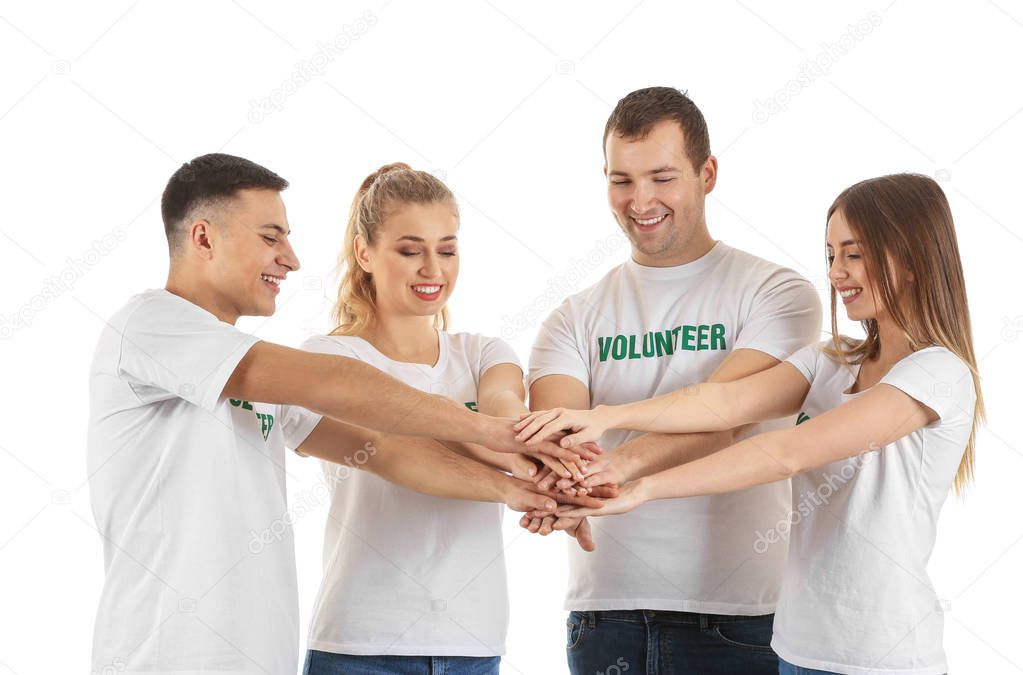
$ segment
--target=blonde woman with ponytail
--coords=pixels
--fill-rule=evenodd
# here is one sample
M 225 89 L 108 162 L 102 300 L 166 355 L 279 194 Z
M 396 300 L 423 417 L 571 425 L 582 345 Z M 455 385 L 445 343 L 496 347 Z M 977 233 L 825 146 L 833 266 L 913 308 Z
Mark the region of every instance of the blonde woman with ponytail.
M 324 462 L 332 493 L 324 546 L 324 576 L 313 611 L 305 669 L 307 675 L 347 673 L 497 674 L 504 647 L 508 610 L 502 535 L 502 510 L 485 474 L 507 472 L 532 489 L 538 466 L 532 458 L 464 444 L 451 447 L 450 464 L 418 464 L 419 456 L 395 448 L 412 471 L 419 470 L 423 481 L 401 481 L 412 490 L 386 481 L 379 475 Z M 397 162 L 380 168 L 363 181 L 352 204 L 341 260 L 343 274 L 333 315 L 337 325 L 329 335 L 308 339 L 303 349 L 349 357 L 368 363 L 413 387 L 448 398 L 452 404 L 499 417 L 518 417 L 526 412 L 522 371 L 512 348 L 502 340 L 472 333 L 450 333 L 446 304 L 457 282 L 459 213 L 452 192 L 433 175 Z M 596 459 L 598 450 L 592 445 L 560 455 L 564 450 L 552 442 L 535 455 L 565 477 L 580 477 L 583 459 Z M 581 493 L 577 496 L 558 495 L 558 500 L 593 506 L 602 503 Z M 614 488 L 595 494 L 616 495 Z
M 624 485 L 619 496 L 599 508 L 558 508 L 567 528 L 575 518 L 624 513 L 647 501 L 727 492 L 792 477 L 793 513 L 770 531 L 751 534 L 751 557 L 788 538 L 789 554 L 775 617 L 772 647 L 781 658 L 780 674 L 812 673 L 937 675 L 948 671 L 942 645 L 943 613 L 926 571 L 941 508 L 950 490 L 962 493 L 973 476 L 975 435 L 984 413 L 961 261 L 948 202 L 936 181 L 921 175 L 899 174 L 862 181 L 841 192 L 829 209 L 826 236 L 833 339 L 801 350 L 776 367 L 734 382 L 700 385 L 639 402 L 584 411 L 558 409 L 536 412 L 519 422 L 519 438 L 535 442 L 568 429 L 560 444 L 571 448 L 612 428 L 675 433 L 719 430 L 799 413 L 795 427 L 758 435 L 689 463 Z M 839 299 L 851 320 L 862 322 L 867 337 L 856 340 L 838 335 L 836 313 Z M 583 487 L 599 484 L 603 459 L 590 465 Z

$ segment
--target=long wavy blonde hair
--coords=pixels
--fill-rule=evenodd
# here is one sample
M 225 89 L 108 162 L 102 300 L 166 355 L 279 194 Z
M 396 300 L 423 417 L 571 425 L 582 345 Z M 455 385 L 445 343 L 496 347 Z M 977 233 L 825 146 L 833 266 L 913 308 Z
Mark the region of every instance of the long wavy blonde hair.
M 382 166 L 363 180 L 352 202 L 342 251 L 338 265 L 342 275 L 338 290 L 338 298 L 331 314 L 336 326 L 331 335 L 356 335 L 373 324 L 377 308 L 372 276 L 361 267 L 356 259 L 355 240 L 359 235 L 370 245 L 376 244 L 383 221 L 405 204 L 449 204 L 458 213 L 457 203 L 452 192 L 442 181 L 429 173 L 412 169 L 408 164 L 398 162 Z M 444 305 L 434 318 L 434 326 L 440 330 L 446 330 L 449 322 L 448 308 Z
M 828 221 L 839 210 L 860 243 L 868 276 L 873 282 L 892 319 L 914 351 L 932 345 L 940 345 L 957 355 L 971 370 L 976 396 L 972 431 L 954 481 L 955 492 L 961 495 L 974 476 L 976 434 L 985 412 L 972 337 L 972 331 L 963 271 L 951 211 L 945 195 L 936 181 L 923 175 L 905 173 L 872 178 L 855 184 L 843 191 L 828 210 Z M 862 341 L 839 336 L 837 321 L 837 294 L 833 286 L 830 293 L 831 302 L 832 346 L 828 353 L 854 365 L 877 356 L 880 348 L 879 328 L 875 319 L 861 321 L 867 336 Z M 899 284 L 896 278 L 908 273 L 916 282 Z

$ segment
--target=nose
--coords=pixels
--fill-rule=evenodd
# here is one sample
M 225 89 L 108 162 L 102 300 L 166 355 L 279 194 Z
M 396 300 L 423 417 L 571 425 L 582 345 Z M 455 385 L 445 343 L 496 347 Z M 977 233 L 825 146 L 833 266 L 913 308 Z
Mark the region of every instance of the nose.
M 292 272 L 294 272 L 300 269 L 300 263 L 289 241 L 285 240 L 280 252 L 275 261 L 278 264 L 287 268 Z
M 420 269 L 420 275 L 428 279 L 440 276 L 441 271 L 440 262 L 437 255 L 431 252 L 428 252 L 423 255 L 422 265 Z
M 645 181 L 637 181 L 633 190 L 630 201 L 629 207 L 634 215 L 642 214 L 652 209 L 655 205 L 654 192 L 651 186 Z
M 831 263 L 828 273 L 829 278 L 832 282 L 836 283 L 847 277 L 847 273 L 844 268 L 839 262 L 837 256 Z

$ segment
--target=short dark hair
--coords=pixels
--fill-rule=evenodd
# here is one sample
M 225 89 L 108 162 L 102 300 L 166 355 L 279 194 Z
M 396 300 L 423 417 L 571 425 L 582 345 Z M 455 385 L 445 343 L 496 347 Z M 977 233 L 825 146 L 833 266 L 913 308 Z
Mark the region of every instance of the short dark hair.
M 266 189 L 281 192 L 289 186 L 288 181 L 266 168 L 247 159 L 222 153 L 211 153 L 196 158 L 182 165 L 170 178 L 162 195 L 161 212 L 169 247 L 172 254 L 178 249 L 182 232 L 181 222 L 199 206 L 209 206 L 228 198 L 243 189 Z
M 683 131 L 685 151 L 694 168 L 698 170 L 710 155 L 710 141 L 706 122 L 702 113 L 685 92 L 671 87 L 650 87 L 631 92 L 619 101 L 607 121 L 603 139 L 606 148 L 607 139 L 612 132 L 622 139 L 644 139 L 656 124 L 666 120 L 672 120 L 678 123 Z

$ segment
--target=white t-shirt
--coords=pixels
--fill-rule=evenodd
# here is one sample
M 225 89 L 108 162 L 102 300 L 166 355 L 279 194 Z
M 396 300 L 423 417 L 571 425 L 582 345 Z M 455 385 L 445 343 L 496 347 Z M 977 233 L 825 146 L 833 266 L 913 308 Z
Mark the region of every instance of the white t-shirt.
M 504 653 L 509 611 L 502 533 L 502 508 L 501 504 L 438 498 L 406 489 L 370 473 L 323 461 L 324 477 L 331 490 L 331 505 L 326 527 L 323 554 L 324 576 L 314 605 L 308 648 L 344 655 L 498 656 Z M 356 358 L 418 389 L 447 397 L 475 411 L 480 376 L 494 365 L 519 362 L 512 348 L 504 341 L 475 334 L 440 332 L 439 359 L 434 366 L 391 360 L 362 338 L 346 336 L 317 336 L 305 341 L 302 349 Z M 353 449 L 351 467 L 359 463 L 359 449 Z M 315 415 L 294 407 L 295 415 Z
M 719 242 L 706 255 L 688 264 L 664 268 L 644 267 L 629 259 L 587 290 L 570 297 L 546 319 L 534 343 L 530 361 L 529 382 L 554 374 L 573 376 L 588 387 L 591 405 L 624 403 L 649 398 L 706 380 L 734 349 L 756 349 L 780 360 L 820 338 L 821 304 L 814 288 L 799 274 Z M 651 502 L 627 514 L 597 519 L 592 524 L 597 553 L 585 553 L 570 544 L 570 579 L 565 608 L 573 610 L 653 609 L 743 615 L 767 614 L 774 610 L 785 560 L 784 546 L 773 547 L 765 556 L 752 554 L 753 534 L 788 515 L 791 489 L 786 481 L 726 494 Z M 607 432 L 599 441 L 606 452 L 640 434 L 620 430 Z M 760 425 L 750 434 L 774 427 Z
M 298 609 L 294 550 L 285 492 L 283 444 L 299 445 L 313 426 L 284 427 L 281 406 L 220 398 L 221 391 L 241 358 L 257 340 L 194 304 L 161 288 L 136 295 L 110 319 L 98 342 L 90 372 L 89 483 L 94 519 L 103 539 L 106 575 L 95 626 L 92 669 L 96 673 L 217 673 L 293 675 L 297 666 Z
M 944 347 L 930 347 L 911 354 L 895 364 L 879 382 L 899 389 L 939 414 L 940 419 L 887 446 L 801 474 L 792 481 L 794 506 L 789 539 L 789 557 L 774 625 L 773 649 L 784 659 L 801 667 L 859 675 L 937 675 L 948 671 L 942 646 L 943 612 L 925 569 L 934 545 L 939 512 L 952 485 L 972 428 L 975 397 L 974 385 L 968 365 Z M 821 351 L 821 344 L 804 348 L 789 359 L 811 384 L 799 421 L 812 418 L 853 399 L 861 393 L 848 394 L 860 367 L 842 365 Z M 774 526 L 786 530 L 787 521 Z

